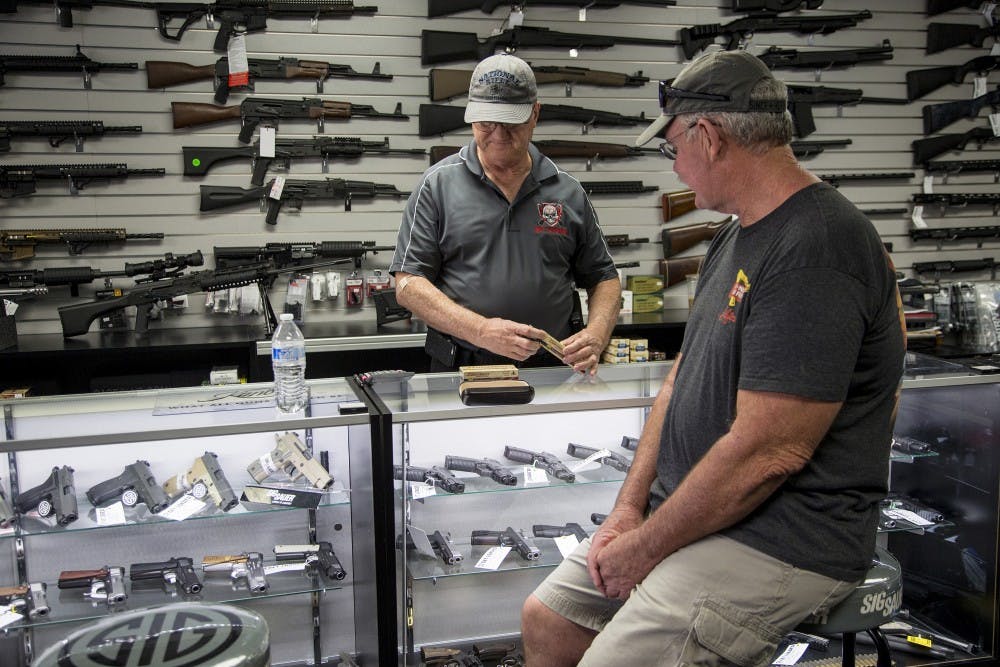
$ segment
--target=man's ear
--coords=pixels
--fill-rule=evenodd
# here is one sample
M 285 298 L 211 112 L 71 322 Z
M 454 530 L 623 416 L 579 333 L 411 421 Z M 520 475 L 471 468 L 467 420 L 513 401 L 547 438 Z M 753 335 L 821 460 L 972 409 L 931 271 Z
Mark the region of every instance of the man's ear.
M 713 160 L 720 158 L 723 156 L 728 145 L 728 140 L 720 131 L 718 125 L 709 121 L 705 117 L 698 120 L 699 130 L 704 132 L 703 139 L 706 143 L 709 158 Z

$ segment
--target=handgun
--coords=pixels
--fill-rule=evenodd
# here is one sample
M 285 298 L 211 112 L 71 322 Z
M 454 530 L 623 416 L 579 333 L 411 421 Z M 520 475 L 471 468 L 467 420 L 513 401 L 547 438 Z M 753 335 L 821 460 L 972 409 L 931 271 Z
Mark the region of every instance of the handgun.
M 95 600 L 104 600 L 108 605 L 121 604 L 127 600 L 124 581 L 124 568 L 119 566 L 106 566 L 100 569 L 94 570 L 62 571 L 59 575 L 57 585 L 59 589 L 86 588 L 90 589 L 83 596 Z
M 902 453 L 909 454 L 927 453 L 931 451 L 931 444 L 910 437 L 893 435 L 891 443 L 891 448 Z
M 634 437 L 628 436 L 623 436 L 620 446 L 625 449 L 632 451 L 636 451 L 637 447 L 638 447 L 639 439 Z
M 196 499 L 210 498 L 212 502 L 225 513 L 237 506 L 239 502 L 218 462 L 218 458 L 215 453 L 206 451 L 203 455 L 197 458 L 187 472 L 170 477 L 163 485 L 164 492 L 171 498 L 175 498 L 188 491 Z
M 548 452 L 536 452 L 506 445 L 504 452 L 504 457 L 513 461 L 538 467 L 553 475 L 558 479 L 570 483 L 575 482 L 575 474 L 566 467 L 559 458 Z
M 466 472 L 473 472 L 483 477 L 487 477 L 500 484 L 511 486 L 517 486 L 517 478 L 511 470 L 495 459 L 489 458 L 475 459 L 456 456 L 446 455 L 444 467 L 448 469 Z
M 587 538 L 588 534 L 579 523 L 568 522 L 563 526 L 537 524 L 533 525 L 533 536 L 538 537 L 555 538 L 570 535 L 574 535 L 580 543 Z
M 93 506 L 99 507 L 119 499 L 126 507 L 132 507 L 141 502 L 145 503 L 150 512 L 154 514 L 158 513 L 168 506 L 169 500 L 161 487 L 154 478 L 148 461 L 138 460 L 133 464 L 125 466 L 123 473 L 116 477 L 99 483 L 86 491 L 86 496 Z
M 21 514 L 34 510 L 38 511 L 38 516 L 47 517 L 55 513 L 57 525 L 66 526 L 78 518 L 78 507 L 73 474 L 74 470 L 67 466 L 53 467 L 49 478 L 41 484 L 18 494 L 14 502 L 14 508 Z
M 434 554 L 440 557 L 447 565 L 454 565 L 464 560 L 463 555 L 455 549 L 449 535 L 442 534 L 439 529 L 430 534 L 409 525 L 406 531 L 406 545 L 408 549 L 420 552 L 428 553 L 427 544 Z M 426 545 L 422 548 L 417 544 L 426 540 Z M 397 540 L 397 546 L 401 546 L 401 536 Z
M 259 552 L 246 552 L 238 555 L 206 555 L 202 562 L 202 569 L 206 574 L 214 572 L 229 572 L 229 576 L 234 582 L 242 579 L 246 580 L 248 588 L 251 592 L 264 592 L 269 588 L 265 576 L 263 562 L 263 555 Z
M 274 551 L 277 561 L 297 561 L 304 560 L 319 571 L 327 579 L 339 581 L 346 577 L 346 571 L 337 557 L 330 542 L 322 541 L 315 544 L 283 545 L 274 545 Z
M 6 587 L 0 588 L 0 604 L 9 605 L 16 611 L 20 613 L 27 613 L 29 620 L 47 616 L 50 610 L 47 601 L 47 585 L 43 582 L 37 582 L 14 587 Z
M 405 477 L 406 481 L 422 482 L 438 486 L 448 493 L 463 493 L 466 485 L 447 469 L 441 466 L 422 467 L 408 466 L 405 470 Z M 400 465 L 393 465 L 393 474 L 395 479 L 404 480 L 404 468 Z
M 478 657 L 474 655 L 457 648 L 449 647 L 431 647 L 423 646 L 420 650 L 422 664 L 432 667 L 482 667 L 483 663 Z
M 508 526 L 504 531 L 472 530 L 471 545 L 487 545 L 512 547 L 524 559 L 529 561 L 538 560 L 541 554 L 539 550 L 530 539 L 524 536 L 512 527 Z
M 326 490 L 335 482 L 328 472 L 312 455 L 295 432 L 287 432 L 283 435 L 275 434 L 276 442 L 274 449 L 255 460 L 247 467 L 247 471 L 256 482 L 262 482 L 278 470 L 282 471 L 294 481 L 304 476 L 315 488 Z
M 605 455 L 593 460 L 597 462 L 615 469 L 616 470 L 627 473 L 631 466 L 631 461 L 620 454 L 609 452 Z M 582 459 L 586 459 L 601 450 L 573 443 L 569 443 L 567 449 L 567 453 L 575 458 Z
M 187 557 L 173 557 L 167 561 L 157 562 L 137 563 L 130 565 L 129 576 L 131 581 L 160 580 L 167 584 L 175 585 L 186 594 L 191 595 L 199 593 L 203 587 L 194 570 L 192 558 Z

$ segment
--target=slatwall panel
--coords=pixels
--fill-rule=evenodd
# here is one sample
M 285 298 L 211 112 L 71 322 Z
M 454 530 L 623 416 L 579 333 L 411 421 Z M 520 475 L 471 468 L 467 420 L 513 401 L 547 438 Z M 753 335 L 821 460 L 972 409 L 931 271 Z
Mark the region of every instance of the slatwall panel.
M 270 241 L 375 240 L 380 246 L 394 243 L 404 200 L 357 201 L 350 213 L 340 203 L 308 201 L 300 212 L 282 210 L 277 227 L 268 227 L 256 206 L 199 214 L 199 184 L 249 186 L 249 162 L 236 162 L 214 168 L 204 180 L 182 177 L 182 146 L 236 146 L 237 122 L 173 131 L 170 101 L 212 102 L 211 83 L 199 82 L 165 90 L 147 90 L 143 67 L 146 60 L 173 60 L 198 65 L 214 62 L 213 33 L 200 21 L 176 44 L 157 34 L 152 10 L 109 8 L 76 11 L 74 28 L 59 28 L 49 7 L 25 6 L 17 14 L 0 16 L 0 48 L 4 53 L 70 55 L 76 43 L 95 61 L 140 62 L 140 71 L 97 73 L 91 90 L 84 90 L 80 76 L 10 74 L 0 93 L 0 118 L 8 120 L 94 118 L 111 125 L 143 125 L 143 135 L 89 140 L 78 155 L 70 143 L 54 150 L 43 140 L 18 140 L 0 162 L 125 161 L 131 168 L 166 168 L 166 176 L 95 185 L 74 197 L 61 185 L 42 184 L 36 196 L 0 200 L 0 224 L 5 228 L 124 226 L 131 232 L 164 232 L 165 241 L 104 246 L 70 258 L 62 248 L 41 247 L 29 267 L 89 266 L 106 270 L 120 270 L 124 263 L 151 260 L 165 252 L 188 253 L 200 248 L 213 267 L 212 246 L 261 245 Z M 317 33 L 310 32 L 308 21 L 268 20 L 268 31 L 247 36 L 248 54 L 258 57 L 296 56 L 352 65 L 359 72 L 370 71 L 377 60 L 393 81 L 327 80 L 323 98 L 350 101 L 390 112 L 399 101 L 410 121 L 358 119 L 326 122 L 326 134 L 378 140 L 387 135 L 395 148 L 467 143 L 470 130 L 422 140 L 417 133 L 417 106 L 429 102 L 427 72 L 419 63 L 420 29 L 471 31 L 483 36 L 500 27 L 507 13 L 501 8 L 489 16 L 476 11 L 430 20 L 421 0 L 378 0 L 377 16 L 320 21 Z M 778 33 L 756 35 L 750 46 L 755 52 L 768 45 L 802 49 L 875 47 L 888 37 L 895 48 L 894 60 L 822 72 L 783 70 L 778 74 L 790 82 L 862 88 L 867 95 L 904 98 L 906 70 L 961 63 L 988 51 L 967 46 L 926 57 L 924 4 L 883 0 L 828 1 L 825 14 L 872 10 L 874 17 L 853 29 L 815 37 Z M 809 139 L 853 139 L 847 149 L 830 149 L 805 163 L 817 173 L 913 170 L 910 142 L 922 135 L 921 106 L 971 96 L 971 75 L 963 86 L 949 86 L 906 106 L 872 105 L 815 108 L 817 130 Z M 519 55 L 536 64 L 573 65 L 628 73 L 640 70 L 654 81 L 641 88 L 574 87 L 570 99 L 560 83 L 541 87 L 541 102 L 653 116 L 657 113 L 655 80 L 675 76 L 683 64 L 679 47 L 620 46 L 581 52 L 577 59 L 560 50 L 524 50 Z M 528 7 L 524 24 L 568 31 L 674 39 L 682 26 L 740 18 L 719 7 L 723 0 L 681 0 L 678 6 L 662 9 L 624 4 L 613 10 L 588 10 L 583 23 L 576 8 Z M 563 159 L 559 165 L 582 180 L 637 180 L 660 187 L 660 193 L 594 198 L 605 232 L 658 239 L 660 228 L 659 194 L 685 188 L 662 157 L 647 154 L 637 159 L 597 161 L 589 172 L 583 160 Z M 882 237 L 893 244 L 896 267 L 906 270 L 916 261 L 978 258 L 1000 253 L 968 242 L 937 246 L 910 243 L 908 215 L 874 220 Z M 331 162 L 327 176 L 390 183 L 405 191 L 415 186 L 427 160 L 410 156 L 366 156 L 355 162 Z M 921 188 L 922 171 L 911 180 L 842 185 L 843 193 L 864 208 L 901 207 Z M 46 297 L 24 303 L 17 316 L 20 335 L 60 331 L 56 307 L 73 302 L 66 288 L 56 288 Z M 572 139 L 630 144 L 641 128 L 592 128 L 587 136 L 573 123 L 541 123 L 536 139 Z M 205 312 L 203 295 L 193 295 L 188 310 L 162 327 L 230 326 L 245 323 L 239 316 Z M 348 309 L 341 300 L 307 305 L 307 322 L 375 319 L 368 300 L 362 309 Z M 930 226 L 993 225 L 990 209 L 958 210 L 941 217 L 936 209 L 924 213 Z M 616 262 L 640 261 L 640 267 L 625 273 L 655 274 L 662 247 L 644 243 L 615 251 Z M 285 97 L 314 95 L 314 83 L 303 81 L 258 81 L 255 95 Z M 934 185 L 937 191 L 994 192 L 993 174 L 968 174 Z M 279 137 L 309 138 L 317 128 L 307 121 L 286 121 L 279 128 Z M 300 160 L 291 165 L 292 178 L 323 178 L 319 160 Z M 721 218 L 716 212 L 696 211 L 670 223 L 670 227 Z M 975 12 L 962 9 L 937 18 L 949 22 L 983 22 Z M 687 306 L 682 284 L 665 292 L 668 308 Z M 364 272 L 388 266 L 389 254 L 366 257 Z M 995 143 L 964 158 L 997 158 L 1000 147 Z M 985 124 L 985 114 L 978 121 L 964 120 L 945 130 L 953 133 Z M 279 309 L 285 292 L 280 281 L 271 299 Z M 238 103 L 247 93 L 233 93 L 229 103 Z M 82 286 L 83 299 L 99 284 Z M 472 62 L 439 66 L 473 68 Z M 703 245 L 684 254 L 703 254 Z

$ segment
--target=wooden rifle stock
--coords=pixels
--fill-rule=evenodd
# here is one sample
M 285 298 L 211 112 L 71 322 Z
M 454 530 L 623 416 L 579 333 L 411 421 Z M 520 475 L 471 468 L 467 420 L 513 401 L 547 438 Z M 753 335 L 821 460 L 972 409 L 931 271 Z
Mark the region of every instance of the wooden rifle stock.
M 171 106 L 173 118 L 173 128 L 176 129 L 241 118 L 241 105 L 224 106 L 202 103 L 172 102 Z
M 663 222 L 668 222 L 681 216 L 695 209 L 695 192 L 692 190 L 683 190 L 662 194 L 662 216 Z
M 661 237 L 663 248 L 663 258 L 667 259 L 688 249 L 703 241 L 708 241 L 712 239 L 729 223 L 733 220 L 732 215 L 722 220 L 662 230 Z
M 663 276 L 665 286 L 669 287 L 684 282 L 686 275 L 698 274 L 704 255 L 690 257 L 670 259 L 664 259 L 659 262 L 661 275 Z
M 328 100 L 323 100 L 321 106 L 310 107 L 309 112 L 309 118 L 313 119 L 324 118 L 338 118 L 343 119 L 350 118 L 352 114 L 352 104 L 348 102 Z
M 195 81 L 210 80 L 215 77 L 215 65 L 194 66 L 183 62 L 165 61 L 146 61 L 147 88 L 152 89 L 169 87 Z

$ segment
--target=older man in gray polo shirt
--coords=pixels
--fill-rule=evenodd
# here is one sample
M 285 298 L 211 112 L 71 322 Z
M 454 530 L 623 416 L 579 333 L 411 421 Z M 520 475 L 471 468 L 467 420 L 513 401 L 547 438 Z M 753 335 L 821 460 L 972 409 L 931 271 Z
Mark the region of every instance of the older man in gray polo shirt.
M 431 370 L 445 370 L 472 363 L 518 363 L 527 366 L 558 362 L 541 354 L 539 342 L 546 332 L 564 343 L 563 362 L 582 372 L 594 372 L 616 322 L 622 289 L 594 210 L 579 182 L 541 154 L 530 142 L 539 115 L 535 78 L 527 62 L 508 54 L 486 57 L 473 72 L 465 118 L 473 127 L 473 140 L 457 153 L 426 170 L 406 206 L 390 271 L 396 276 L 398 301 L 427 323 Z M 571 326 L 575 285 L 587 289 L 589 318 L 586 327 L 575 333 Z

